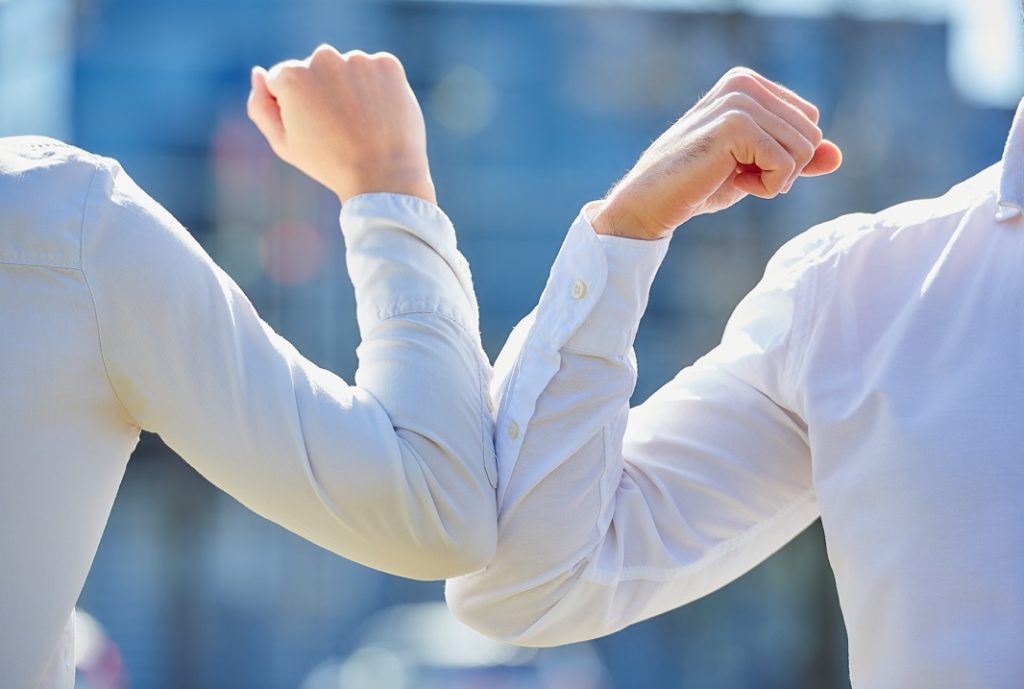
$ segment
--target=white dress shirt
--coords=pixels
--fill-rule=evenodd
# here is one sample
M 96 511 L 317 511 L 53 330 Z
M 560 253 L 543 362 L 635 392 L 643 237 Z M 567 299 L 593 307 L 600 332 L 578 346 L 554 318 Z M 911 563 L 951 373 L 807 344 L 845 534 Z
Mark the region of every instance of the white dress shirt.
M 143 428 L 155 432 L 204 476 L 256 512 L 332 551 L 375 568 L 415 578 L 441 578 L 479 569 L 492 555 L 495 537 L 494 465 L 491 416 L 486 402 L 490 368 L 479 343 L 477 308 L 468 267 L 457 249 L 453 227 L 436 206 L 412 197 L 379 194 L 360 196 L 346 203 L 340 215 L 363 340 L 355 387 L 312 364 L 261 320 L 244 294 L 167 212 L 140 190 L 116 164 L 48 139 L 0 139 L 0 511 L 0 689 L 72 686 L 73 640 L 68 622 L 91 563 L 128 458 Z
M 634 410 L 627 407 L 637 373 L 631 345 L 667 241 L 645 242 L 595 235 L 583 213 L 570 230 L 536 310 L 517 328 L 496 365 L 499 551 L 485 571 L 448 582 L 447 599 L 458 617 L 488 635 L 517 644 L 547 646 L 604 635 L 694 600 L 732 581 L 769 556 L 821 515 L 849 636 L 851 678 L 857 689 L 1020 687 L 1024 679 L 1024 118 L 1021 108 L 1002 161 L 936 199 L 910 202 L 879 213 L 846 216 L 812 229 L 786 244 L 771 261 L 762 280 L 734 311 L 721 343 Z

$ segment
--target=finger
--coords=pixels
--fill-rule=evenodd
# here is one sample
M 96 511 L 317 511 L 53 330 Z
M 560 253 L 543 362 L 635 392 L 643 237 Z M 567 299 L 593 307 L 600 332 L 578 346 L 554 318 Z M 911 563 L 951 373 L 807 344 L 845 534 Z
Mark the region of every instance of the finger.
M 796 130 L 815 147 L 822 141 L 822 133 L 815 120 L 811 119 L 807 112 L 779 95 L 765 85 L 766 79 L 758 80 L 754 79 L 745 92 L 767 110 L 784 120 Z
M 773 198 L 784 190 L 796 167 L 796 163 L 788 152 L 774 137 L 764 130 L 751 119 L 750 124 L 741 141 L 733 150 L 739 172 L 733 179 L 734 186 L 743 192 L 763 198 Z
M 782 191 L 788 191 L 806 165 L 811 162 L 820 139 L 820 134 L 811 140 L 788 120 L 769 110 L 747 94 L 734 93 L 724 100 L 726 105 L 742 109 L 750 115 L 756 124 L 782 146 L 793 160 L 794 168 L 790 176 L 786 181 Z M 811 124 L 801 113 L 797 115 L 804 123 Z
M 815 105 L 802 97 L 794 91 L 755 72 L 752 72 L 755 78 L 774 95 L 797 108 L 803 112 L 813 124 L 817 125 L 820 120 L 820 111 Z
M 267 85 L 267 72 L 261 67 L 254 67 L 251 76 L 251 91 L 247 105 L 248 115 L 274 150 L 283 142 L 284 128 L 279 107 L 277 101 L 270 92 Z
M 333 58 L 342 57 L 342 54 L 333 46 L 326 43 L 321 43 L 306 60 L 311 63 L 315 60 L 325 57 L 329 57 Z
M 280 97 L 291 81 L 302 69 L 308 67 L 308 60 L 303 60 L 292 59 L 280 62 L 272 66 L 269 71 L 264 70 L 265 84 L 268 91 L 275 97 Z
M 801 174 L 804 176 L 816 176 L 828 174 L 833 172 L 841 166 L 843 157 L 841 149 L 834 143 L 825 139 L 817 148 L 812 159 L 804 169 Z
M 767 78 L 751 69 L 740 66 L 729 71 L 720 83 L 720 87 L 727 88 L 734 86 L 741 87 L 752 82 L 757 82 L 775 96 L 792 105 L 804 113 L 813 124 L 818 125 L 820 114 L 817 107 L 790 89 Z

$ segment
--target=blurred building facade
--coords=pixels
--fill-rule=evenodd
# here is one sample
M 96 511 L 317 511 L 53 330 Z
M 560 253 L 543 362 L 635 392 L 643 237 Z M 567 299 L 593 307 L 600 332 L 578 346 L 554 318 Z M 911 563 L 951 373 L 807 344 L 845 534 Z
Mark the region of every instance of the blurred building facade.
M 939 195 L 950 185 L 998 159 L 1012 112 L 967 105 L 951 88 L 946 63 L 949 34 L 944 24 L 609 8 L 332 0 L 14 0 L 0 9 L 0 133 L 54 132 L 87 149 L 118 158 L 137 181 L 184 222 L 249 295 L 264 318 L 312 360 L 352 381 L 358 339 L 333 197 L 275 160 L 243 113 L 250 66 L 307 53 L 320 42 L 400 55 L 424 107 L 439 201 L 455 222 L 462 248 L 474 269 L 486 348 L 494 357 L 514 323 L 534 306 L 565 230 L 582 204 L 603 194 L 654 137 L 735 64 L 748 64 L 821 105 L 823 129 L 847 152 L 844 170 L 831 178 L 809 181 L 775 203 L 749 200 L 721 215 L 693 220 L 673 241 L 638 338 L 639 401 L 716 343 L 731 308 L 756 281 L 769 255 L 795 233 L 844 212 L 878 209 L 909 198 Z M 119 646 L 133 686 L 142 689 L 282 689 L 299 686 L 323 661 L 356 651 L 366 618 L 391 605 L 440 600 L 443 586 L 390 578 L 333 556 L 256 517 L 213 488 L 152 437 L 145 437 L 130 466 L 81 601 Z M 720 593 L 595 643 L 612 687 L 620 689 L 847 687 L 845 638 L 820 531 L 815 526 L 758 569 Z M 66 24 L 46 23 L 54 50 L 18 52 L 13 41 L 43 10 L 14 18 L 15 8 L 35 3 Z

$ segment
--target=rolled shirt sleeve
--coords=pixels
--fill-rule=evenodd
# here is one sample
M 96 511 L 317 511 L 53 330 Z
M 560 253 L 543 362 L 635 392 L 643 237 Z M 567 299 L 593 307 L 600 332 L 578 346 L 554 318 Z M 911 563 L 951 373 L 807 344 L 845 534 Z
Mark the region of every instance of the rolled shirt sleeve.
M 239 287 L 213 263 L 190 235 L 111 162 L 97 170 L 87 205 L 83 229 L 83 266 L 94 300 L 103 357 L 112 388 L 123 405 L 124 422 L 153 431 L 203 475 L 257 513 L 334 552 L 378 569 L 412 578 L 434 579 L 479 569 L 493 553 L 496 473 L 485 393 L 490 373 L 477 331 L 477 309 L 468 267 L 457 249 L 453 226 L 436 206 L 412 197 L 383 194 L 360 196 L 345 204 L 341 214 L 362 337 L 355 386 L 312 364 L 261 320 Z
M 498 551 L 485 570 L 447 582 L 447 598 L 457 617 L 488 635 L 516 644 L 543 646 L 568 643 L 607 634 L 700 597 L 740 576 L 806 527 L 816 517 L 806 432 L 794 408 L 787 365 L 802 326 L 799 304 L 804 283 L 799 249 L 781 250 L 758 287 L 736 309 L 720 346 L 680 374 L 634 411 L 628 405 L 637 378 L 632 344 L 655 274 L 665 254 L 667 241 L 647 242 L 595 235 L 584 212 L 571 228 L 535 312 L 518 327 L 496 364 L 494 390 L 500 398 L 496 444 L 500 469 Z M 577 280 L 587 283 L 586 295 L 573 286 Z

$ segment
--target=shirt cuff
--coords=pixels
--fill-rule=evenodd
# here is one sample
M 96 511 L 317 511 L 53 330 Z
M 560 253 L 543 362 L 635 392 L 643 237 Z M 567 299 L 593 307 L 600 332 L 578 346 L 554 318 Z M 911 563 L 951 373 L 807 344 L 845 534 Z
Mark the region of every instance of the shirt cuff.
M 414 313 L 432 313 L 453 319 L 475 335 L 479 333 L 478 308 L 468 263 L 458 250 L 455 231 L 450 219 L 438 206 L 418 197 L 388 193 L 371 193 L 355 196 L 342 205 L 340 222 L 346 245 L 346 260 L 356 293 L 359 327 L 364 338 L 378 321 Z
M 538 326 L 551 334 L 552 345 L 580 353 L 599 356 L 620 356 L 626 354 L 632 346 L 639 323 L 647 306 L 650 287 L 667 251 L 670 239 L 640 240 L 596 234 L 589 219 L 596 208 L 596 204 L 587 204 L 571 228 L 553 267 L 545 292 L 538 307 Z

